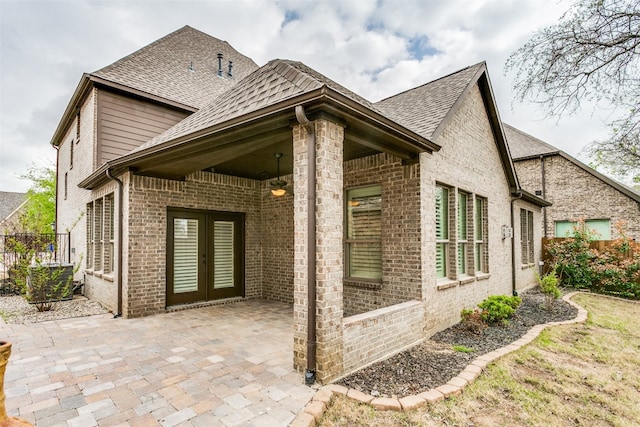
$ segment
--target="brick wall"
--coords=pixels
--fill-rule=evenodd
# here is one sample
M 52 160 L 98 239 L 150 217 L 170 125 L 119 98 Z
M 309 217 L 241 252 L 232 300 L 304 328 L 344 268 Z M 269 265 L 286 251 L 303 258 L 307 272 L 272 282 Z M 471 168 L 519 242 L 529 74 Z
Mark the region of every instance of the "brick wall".
M 460 321 L 460 311 L 464 308 L 471 308 L 489 295 L 500 294 L 511 294 L 511 239 L 501 239 L 501 227 L 510 224 L 510 191 L 480 92 L 476 85 L 472 90 L 436 140 L 443 148 L 431 155 L 423 153 L 420 158 L 422 238 L 423 243 L 422 250 L 422 300 L 425 306 L 425 317 L 424 326 L 427 336 L 452 325 Z M 442 183 L 454 191 L 459 190 L 485 198 L 487 202 L 488 274 L 469 277 L 464 280 L 437 279 L 435 264 L 435 183 Z M 450 253 L 451 267 L 455 266 L 456 251 L 452 249 Z M 455 212 L 455 199 L 450 209 Z
M 540 272 L 539 262 L 541 258 L 542 244 L 542 217 L 540 207 L 531 204 L 522 200 L 516 200 L 514 203 L 514 213 L 515 227 L 514 226 L 515 256 L 516 290 L 522 291 L 537 285 L 537 282 L 534 271 Z M 520 208 L 533 212 L 534 230 L 534 235 L 533 239 L 534 247 L 534 262 L 529 264 L 523 261 L 521 244 L 522 240 L 522 235 L 520 225 Z
M 86 223 L 85 218 L 86 204 L 92 200 L 92 191 L 78 188 L 78 183 L 89 175 L 95 169 L 95 102 L 97 89 L 93 89 L 83 103 L 80 109 L 80 139 L 77 138 L 77 119 L 73 120 L 68 127 L 59 147 L 57 163 L 58 172 L 57 185 L 57 233 L 71 232 L 70 246 L 71 250 L 71 262 L 82 264 L 74 276 L 74 280 L 82 280 L 86 262 Z M 71 147 L 73 143 L 73 165 L 71 165 Z M 65 190 L 65 174 L 66 176 L 66 193 Z
M 547 216 L 547 236 L 551 237 L 555 236 L 555 221 L 575 220 L 580 218 L 589 219 L 609 219 L 612 227 L 611 234 L 614 239 L 617 235 L 613 224 L 619 221 L 625 221 L 629 236 L 640 241 L 640 205 L 634 200 L 560 155 L 544 157 L 545 175 L 545 199 L 554 204 L 546 208 Z M 515 162 L 516 169 L 523 188 L 533 193 L 537 190 L 542 190 L 540 158 Z
M 316 120 L 313 124 L 316 136 L 316 284 L 316 368 L 318 380 L 322 382 L 330 381 L 343 373 L 343 343 L 342 330 L 343 308 L 343 190 L 343 148 L 344 129 L 338 124 L 325 120 Z M 294 242 L 295 254 L 294 277 L 294 366 L 299 370 L 306 368 L 307 343 L 307 301 L 308 280 L 307 263 L 307 226 L 309 211 L 314 208 L 308 206 L 307 195 L 307 169 L 308 159 L 306 130 L 300 126 L 295 126 L 293 130 L 294 180 L 295 193 L 294 200 Z
M 262 298 L 293 304 L 294 229 L 293 224 L 293 195 L 291 191 L 281 197 L 273 197 L 270 193 L 270 180 L 264 180 L 261 186 L 261 225 L 260 229 L 262 245 Z M 289 184 L 289 188 L 293 187 L 293 175 L 280 177 Z
M 125 309 L 123 314 L 127 317 L 136 317 L 165 311 L 166 303 L 166 251 L 167 207 L 235 212 L 245 213 L 245 297 L 252 298 L 261 296 L 260 284 L 262 263 L 260 241 L 260 200 L 262 195 L 259 181 L 205 172 L 196 172 L 183 181 L 174 181 L 138 176 L 130 176 L 128 180 L 128 216 L 126 220 L 126 232 L 129 238 L 125 259 L 126 280 L 123 295 Z
M 409 301 L 402 303 L 357 315 L 345 318 L 343 323 L 344 335 L 344 374 L 347 374 L 367 364 L 389 356 L 421 341 L 424 337 L 422 330 L 422 324 L 424 316 L 424 305 L 418 301 Z
M 344 303 L 345 317 L 396 304 L 407 300 L 420 299 L 421 270 L 420 209 L 420 187 L 419 164 L 403 166 L 401 160 L 387 154 L 380 154 L 344 162 L 344 177 L 345 189 L 376 184 L 381 185 L 382 200 L 382 281 L 378 284 L 346 280 L 344 285 Z

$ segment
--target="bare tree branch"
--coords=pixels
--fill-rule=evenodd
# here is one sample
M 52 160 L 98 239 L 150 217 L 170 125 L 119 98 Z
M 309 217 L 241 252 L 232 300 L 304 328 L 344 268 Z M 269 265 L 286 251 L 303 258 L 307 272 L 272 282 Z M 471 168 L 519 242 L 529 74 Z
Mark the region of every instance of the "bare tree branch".
M 575 114 L 585 100 L 601 106 L 626 108 L 629 113 L 610 123 L 612 135 L 605 141 L 593 141 L 585 151 L 594 161 L 594 165 L 606 166 L 613 173 L 626 175 L 631 174 L 640 179 L 640 3 L 636 0 L 578 0 L 561 18 L 557 24 L 541 29 L 527 42 L 510 56 L 505 65 L 505 72 L 516 71 L 513 86 L 516 100 L 521 102 L 530 101 L 541 105 L 549 117 L 560 117 L 566 114 Z

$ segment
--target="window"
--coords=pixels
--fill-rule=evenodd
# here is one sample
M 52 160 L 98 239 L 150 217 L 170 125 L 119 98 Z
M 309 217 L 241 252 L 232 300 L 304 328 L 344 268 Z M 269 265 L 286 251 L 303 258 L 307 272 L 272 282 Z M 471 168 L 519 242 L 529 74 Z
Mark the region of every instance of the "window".
M 467 260 L 468 238 L 468 226 L 467 221 L 468 217 L 467 212 L 468 198 L 468 194 L 459 191 L 458 194 L 457 223 L 457 274 L 467 274 Z
M 64 179 L 64 198 L 66 201 L 68 194 L 68 174 L 69 173 L 65 172 Z
M 86 213 L 86 231 L 87 253 L 87 259 L 86 261 L 88 269 L 93 269 L 93 263 L 94 259 L 93 252 L 93 248 L 95 244 L 94 235 L 94 222 L 93 217 L 94 213 L 93 206 L 93 202 L 87 204 Z
M 443 278 L 458 279 L 465 276 L 472 276 L 478 273 L 488 273 L 488 242 L 487 199 L 464 191 L 438 184 L 436 188 L 435 199 L 435 225 L 436 255 L 435 259 L 436 269 L 436 276 L 439 280 Z
M 533 216 L 533 212 L 525 209 L 521 209 L 520 212 L 521 245 L 521 263 L 524 265 L 534 263 L 534 235 Z
M 486 212 L 485 214 L 486 204 L 486 200 L 480 197 L 476 196 L 474 200 L 474 250 L 475 272 L 488 272 L 487 263 L 487 245 L 486 241 L 487 229 Z
M 103 243 L 103 199 L 97 199 L 94 203 L 94 270 L 102 270 L 103 252 L 102 253 Z
M 349 277 L 365 279 L 380 280 L 382 276 L 381 224 L 381 187 L 379 185 L 369 187 L 347 190 L 346 238 L 347 250 L 347 271 Z
M 448 276 L 448 269 L 447 267 L 449 243 L 449 189 L 438 185 L 436 188 L 436 239 L 436 274 L 437 278 L 443 278 Z
M 81 116 L 79 108 L 77 112 L 76 125 L 76 143 L 79 143 L 80 139 L 80 122 Z
M 111 273 L 113 269 L 114 232 L 114 198 L 112 193 L 104 198 L 104 219 L 103 221 L 104 225 L 103 256 L 103 273 Z
M 596 239 L 611 240 L 611 233 L 610 220 L 608 219 L 585 220 L 585 226 L 597 233 Z M 573 231 L 573 227 L 577 225 L 578 223 L 574 221 L 555 221 L 555 237 L 564 237 L 572 235 Z
M 72 140 L 70 144 L 70 169 L 73 169 L 74 155 L 74 141 Z
M 92 202 L 87 204 L 86 211 L 86 230 L 87 252 L 87 269 L 91 269 L 105 273 L 112 273 L 114 266 L 114 194 L 109 194 L 103 198 L 99 198 Z

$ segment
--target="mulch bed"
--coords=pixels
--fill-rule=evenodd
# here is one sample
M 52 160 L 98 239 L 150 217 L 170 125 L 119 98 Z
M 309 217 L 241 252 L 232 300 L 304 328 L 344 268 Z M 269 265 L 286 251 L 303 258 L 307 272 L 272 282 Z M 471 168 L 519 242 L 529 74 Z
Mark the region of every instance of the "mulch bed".
M 508 326 L 492 326 L 485 329 L 482 335 L 471 334 L 459 324 L 453 326 L 436 334 L 421 344 L 398 354 L 386 360 L 373 364 L 344 378 L 337 383 L 375 396 L 386 397 L 402 397 L 419 393 L 443 385 L 456 376 L 475 358 L 512 343 L 520 338 L 536 325 L 554 321 L 570 320 L 577 316 L 577 309 L 560 299 L 555 301 L 550 311 L 545 307 L 543 294 L 536 288 L 520 294 L 522 302 Z M 471 354 L 452 350 L 454 345 L 458 345 L 473 349 Z

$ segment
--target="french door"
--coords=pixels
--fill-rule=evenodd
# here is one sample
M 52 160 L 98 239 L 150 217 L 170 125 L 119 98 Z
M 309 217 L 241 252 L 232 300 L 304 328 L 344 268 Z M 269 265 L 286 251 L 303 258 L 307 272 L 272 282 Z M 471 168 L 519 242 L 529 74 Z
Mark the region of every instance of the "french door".
M 244 296 L 244 214 L 236 213 L 175 209 L 168 209 L 167 241 L 167 306 L 239 296 Z

